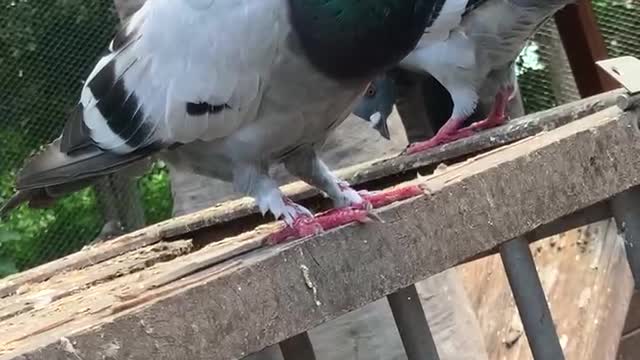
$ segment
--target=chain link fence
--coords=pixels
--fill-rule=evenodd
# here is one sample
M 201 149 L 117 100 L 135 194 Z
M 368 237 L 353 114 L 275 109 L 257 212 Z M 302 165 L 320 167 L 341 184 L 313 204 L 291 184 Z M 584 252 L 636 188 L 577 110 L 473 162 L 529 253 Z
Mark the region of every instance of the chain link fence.
M 12 194 L 15 175 L 26 157 L 59 135 L 67 115 L 77 100 L 83 81 L 113 35 L 118 21 L 112 0 L 50 0 L 46 1 L 14 0 L 0 0 L 0 145 L 0 203 Z M 135 183 L 112 175 L 95 187 L 70 196 L 58 202 L 55 207 L 45 210 L 33 210 L 23 207 L 13 212 L 7 220 L 0 222 L 0 276 L 20 271 L 74 252 L 93 241 L 166 219 L 170 216 L 172 205 L 170 186 L 166 169 L 156 163 L 149 174 Z M 518 61 L 519 82 L 527 112 L 537 111 L 578 99 L 578 94 L 553 22 L 549 22 L 534 38 Z M 596 0 L 594 5 L 612 56 L 627 55 L 640 56 L 640 16 L 640 0 Z

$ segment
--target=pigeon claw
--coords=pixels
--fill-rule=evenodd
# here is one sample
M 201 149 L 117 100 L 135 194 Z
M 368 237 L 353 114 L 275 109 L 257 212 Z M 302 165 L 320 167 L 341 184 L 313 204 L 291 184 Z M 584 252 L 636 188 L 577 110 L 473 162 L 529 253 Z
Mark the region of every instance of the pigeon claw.
M 500 126 L 504 124 L 508 120 L 507 111 L 508 102 L 514 93 L 513 91 L 513 87 L 506 87 L 500 90 L 496 95 L 492 108 L 486 119 L 476 122 L 465 128 L 460 129 L 457 133 L 464 135 L 469 136 L 477 132 Z
M 362 192 L 361 194 L 366 201 L 371 204 L 373 208 L 378 208 L 389 205 L 389 204 L 418 196 L 424 194 L 424 192 L 420 186 L 416 185 L 410 185 L 408 186 L 403 186 L 388 190 L 372 192 Z
M 507 86 L 498 91 L 490 112 L 486 119 L 474 123 L 467 127 L 462 128 L 458 128 L 464 119 L 451 118 L 435 136 L 428 140 L 411 144 L 404 153 L 409 155 L 425 151 L 434 147 L 471 136 L 478 132 L 503 125 L 508 120 L 507 112 L 507 108 L 509 101 L 514 95 L 514 88 L 511 86 Z
M 365 201 L 364 203 L 352 206 L 332 209 L 318 215 L 317 218 L 318 222 L 322 225 L 323 229 L 327 230 L 336 228 L 353 222 L 364 223 L 375 221 L 382 221 L 377 214 L 372 213 L 370 209 L 367 209 L 368 206 Z
M 410 144 L 404 152 L 405 155 L 410 155 L 426 151 L 433 148 L 449 143 L 453 142 L 460 139 L 468 137 L 474 134 L 477 130 L 471 127 L 449 132 L 439 132 L 433 137 L 425 141 Z
M 317 220 L 322 225 L 323 229 L 328 230 L 354 222 L 362 223 L 373 222 L 385 223 L 384 221 L 373 209 L 379 208 L 395 202 L 422 195 L 425 192 L 417 185 L 411 185 L 389 190 L 373 192 L 361 191 L 360 194 L 365 201 L 348 207 L 333 209 L 325 212 L 318 215 Z
M 360 193 L 364 200 L 360 203 L 350 206 L 332 209 L 319 214 L 315 217 L 302 214 L 297 217 L 291 225 L 269 236 L 267 240 L 267 244 L 274 245 L 289 241 L 319 234 L 324 231 L 332 229 L 355 222 L 364 224 L 365 223 L 374 222 L 385 223 L 379 215 L 372 210 L 395 202 L 425 194 L 420 186 L 416 185 L 411 185 L 389 190 L 374 192 L 362 191 Z

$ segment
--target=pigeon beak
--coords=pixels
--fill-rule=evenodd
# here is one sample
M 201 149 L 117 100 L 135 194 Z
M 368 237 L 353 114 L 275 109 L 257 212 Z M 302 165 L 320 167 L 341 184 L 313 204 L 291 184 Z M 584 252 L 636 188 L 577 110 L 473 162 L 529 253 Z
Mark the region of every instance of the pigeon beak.
M 382 114 L 379 112 L 377 112 L 370 116 L 370 121 L 373 126 L 373 128 L 377 130 L 385 139 L 390 140 L 390 133 L 387 124 L 386 119 L 382 120 Z

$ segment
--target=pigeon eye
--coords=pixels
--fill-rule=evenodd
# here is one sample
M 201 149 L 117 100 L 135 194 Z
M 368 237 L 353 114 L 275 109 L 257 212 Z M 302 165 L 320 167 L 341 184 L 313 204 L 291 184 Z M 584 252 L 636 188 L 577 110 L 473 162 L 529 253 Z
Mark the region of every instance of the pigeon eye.
M 371 84 L 367 89 L 366 92 L 366 96 L 368 97 L 372 97 L 376 95 L 377 90 L 375 86 L 376 85 Z

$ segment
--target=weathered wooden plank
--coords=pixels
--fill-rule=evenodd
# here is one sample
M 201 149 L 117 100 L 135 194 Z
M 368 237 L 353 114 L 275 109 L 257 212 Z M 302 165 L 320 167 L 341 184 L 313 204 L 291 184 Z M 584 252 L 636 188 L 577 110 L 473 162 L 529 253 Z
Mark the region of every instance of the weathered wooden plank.
M 53 262 L 48 263 L 27 271 L 6 277 L 0 281 L 0 298 L 5 297 L 11 294 L 19 291 L 21 287 L 33 283 L 46 280 L 61 272 L 79 269 L 114 258 L 123 254 L 157 243 L 161 241 L 159 234 L 152 226 L 124 236 L 113 242 L 97 244 L 86 248 L 82 251 L 72 254 Z
M 618 235 L 613 220 L 606 220 L 557 235 L 531 245 L 536 263 L 563 348 L 567 359 L 614 359 L 622 330 L 623 321 L 633 288 L 633 282 L 627 265 L 621 240 Z M 469 295 L 483 330 L 485 343 L 492 359 L 527 360 L 532 358 L 523 328 L 503 271 L 498 267 L 500 260 L 496 255 L 467 264 L 460 268 Z
M 387 300 L 383 298 L 338 318 L 327 322 L 309 331 L 318 359 L 349 359 L 372 360 L 406 359 L 406 353 Z M 486 352 L 479 324 L 468 300 L 466 292 L 455 268 L 453 268 L 416 283 L 416 287 L 433 335 L 441 359 L 490 360 Z M 268 360 L 283 360 L 276 357 Z
M 339 176 L 354 184 L 363 184 L 369 188 L 373 186 L 372 182 L 399 172 L 414 174 L 417 169 L 424 173 L 427 167 L 516 141 L 543 131 L 547 131 L 566 124 L 615 104 L 616 96 L 623 91 L 614 91 L 514 120 L 502 127 L 481 133 L 473 137 L 449 144 L 427 153 L 383 159 L 345 169 L 338 172 Z M 257 213 L 255 203 L 246 197 L 232 202 L 216 205 L 208 209 L 192 214 L 183 216 L 142 229 L 106 243 L 96 245 L 58 260 L 0 280 L 0 298 L 10 295 L 26 284 L 45 280 L 53 275 L 62 271 L 78 269 L 113 258 L 132 250 L 151 245 L 163 239 L 179 237 L 203 228 L 212 227 Z M 305 199 L 317 195 L 316 190 L 298 182 L 284 187 L 284 191 L 296 200 Z M 234 235 L 227 226 L 215 228 L 221 238 Z M 238 233 L 256 225 L 256 222 L 246 222 L 245 227 L 233 228 Z M 270 218 L 258 218 L 258 223 L 268 222 Z
M 123 256 L 90 266 L 77 271 L 66 271 L 53 275 L 46 283 L 34 283 L 22 287 L 17 295 L 6 298 L 0 302 L 0 321 L 14 317 L 18 314 L 68 296 L 85 288 L 129 274 L 135 273 L 160 263 L 172 260 L 193 250 L 192 241 L 177 241 L 169 243 L 161 242 L 145 248 L 135 250 Z
M 640 132 L 637 127 L 637 115 L 610 108 L 581 120 L 480 156 L 430 177 L 410 182 L 422 186 L 428 194 L 384 208 L 378 214 L 387 222 L 348 226 L 311 238 L 247 253 L 166 284 L 135 295 L 130 307 L 120 307 L 116 299 L 134 284 L 174 269 L 170 261 L 89 289 L 82 293 L 12 319 L 12 324 L 1 324 L 10 338 L 13 332 L 21 333 L 19 324 L 39 323 L 42 318 L 56 319 L 55 314 L 87 306 L 93 309 L 84 316 L 60 317 L 32 337 L 0 342 L 1 359 L 55 359 L 80 358 L 88 360 L 110 357 L 132 359 L 211 359 L 232 359 L 260 349 L 302 332 L 454 265 L 546 223 L 603 200 L 640 182 Z M 206 249 L 173 260 L 182 262 L 191 257 L 206 258 Z

